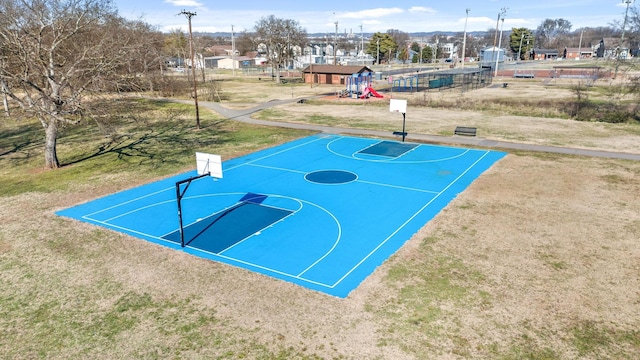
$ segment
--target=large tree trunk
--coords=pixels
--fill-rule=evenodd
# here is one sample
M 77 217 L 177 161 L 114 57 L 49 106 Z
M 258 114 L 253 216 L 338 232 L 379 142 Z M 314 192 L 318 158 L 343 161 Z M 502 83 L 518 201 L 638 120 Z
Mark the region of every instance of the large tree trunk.
M 274 64 L 275 70 L 275 79 L 274 79 L 277 84 L 280 84 L 281 82 L 280 75 L 280 71 L 279 64 Z
M 8 99 L 6 93 L 3 92 L 3 105 L 6 117 L 10 117 L 10 111 L 8 105 Z
M 3 105 L 5 113 L 7 117 L 10 117 L 10 112 L 8 104 L 8 97 L 7 95 L 8 91 L 8 87 L 6 83 L 3 78 L 0 82 L 1 89 L 3 97 Z
M 57 156 L 56 144 L 57 140 L 58 122 L 54 119 L 50 119 L 47 123 L 45 131 L 46 136 L 45 137 L 45 167 L 51 169 L 58 168 L 60 165 Z

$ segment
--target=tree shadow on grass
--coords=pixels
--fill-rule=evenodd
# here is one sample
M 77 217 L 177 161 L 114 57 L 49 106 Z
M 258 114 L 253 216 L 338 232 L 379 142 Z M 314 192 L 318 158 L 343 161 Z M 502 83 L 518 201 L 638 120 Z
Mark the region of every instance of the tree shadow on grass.
M 60 165 L 67 166 L 76 164 L 109 154 L 117 154 L 117 159 L 132 158 L 139 158 L 141 163 L 148 161 L 163 163 L 174 157 L 193 152 L 197 148 L 207 147 L 228 142 L 223 135 L 227 131 L 219 130 L 194 130 L 192 124 L 184 122 L 169 121 L 153 124 L 152 128 L 141 133 L 125 134 L 113 134 L 109 136 L 109 141 L 96 147 L 92 153 L 79 155 Z M 219 122 L 210 125 L 211 128 L 218 128 Z
M 44 136 L 37 136 L 32 126 L 22 125 L 15 129 L 8 130 L 4 128 L 0 133 L 0 157 L 10 155 L 22 151 L 31 149 L 38 146 L 42 146 L 44 143 Z

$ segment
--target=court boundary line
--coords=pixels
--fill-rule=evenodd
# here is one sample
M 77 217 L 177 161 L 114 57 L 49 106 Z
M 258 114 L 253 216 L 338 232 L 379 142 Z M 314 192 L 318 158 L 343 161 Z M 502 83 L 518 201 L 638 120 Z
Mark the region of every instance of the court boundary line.
M 143 196 L 140 196 L 136 198 L 128 200 L 106 208 L 100 210 L 89 214 L 86 214 L 86 216 L 92 216 L 99 213 L 114 209 L 123 205 L 137 201 L 149 197 L 154 196 L 160 193 L 170 190 L 175 190 L 175 187 L 170 187 L 150 193 Z M 132 188 L 132 189 L 123 190 L 123 192 L 126 191 L 130 191 L 136 188 Z
M 363 263 L 376 252 L 393 237 L 406 226 L 429 206 L 452 186 L 461 178 L 465 175 L 483 159 L 491 152 L 487 151 L 455 179 L 446 186 L 440 193 L 435 196 L 426 204 L 418 211 L 410 217 L 399 227 L 393 232 L 383 241 L 366 256 L 362 259 L 350 270 L 346 273 L 333 285 L 336 286 L 340 283 L 345 279 Z

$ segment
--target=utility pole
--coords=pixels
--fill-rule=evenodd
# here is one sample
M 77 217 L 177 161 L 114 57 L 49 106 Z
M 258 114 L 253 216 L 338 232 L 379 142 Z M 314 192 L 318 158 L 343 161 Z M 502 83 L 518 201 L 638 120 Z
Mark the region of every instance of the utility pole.
M 336 19 L 335 25 L 335 29 L 334 46 L 333 52 L 334 58 L 334 65 L 337 65 L 337 42 L 338 26 L 338 22 Z
M 579 43 L 578 54 L 578 60 L 581 60 L 581 52 L 583 36 L 584 32 L 584 27 L 581 31 Z
M 189 30 L 189 42 L 191 62 L 193 79 L 194 96 L 196 115 L 196 128 L 200 130 L 200 123 L 198 102 L 197 93 L 197 83 L 195 70 L 194 51 L 193 46 L 192 25 L 191 18 L 197 14 L 194 12 L 189 12 L 182 10 L 181 14 L 186 16 L 188 20 Z
M 232 62 L 233 76 L 237 75 L 236 74 L 235 59 L 235 44 L 234 31 L 234 27 L 235 26 L 231 25 L 231 29 L 232 45 L 232 55 L 231 53 Z
M 622 28 L 622 32 L 621 37 L 619 49 L 616 55 L 617 56 L 615 69 L 614 78 L 614 80 L 617 76 L 620 60 L 621 59 L 620 52 L 622 51 L 622 47 L 624 43 L 625 32 L 628 16 L 629 5 L 635 1 L 636 0 L 622 0 L 622 2 L 626 4 L 626 7 L 624 20 Z
M 500 19 L 502 14 L 503 13 L 499 12 L 498 15 L 497 19 L 495 32 L 494 39 L 492 55 L 492 65 L 495 60 L 497 47 L 497 40 L 499 28 Z
M 360 27 L 361 31 L 361 41 L 362 63 L 363 67 L 365 65 L 364 62 L 364 41 L 363 30 L 363 26 L 361 23 Z
M 380 65 L 379 55 L 380 53 L 380 39 L 378 36 L 377 43 L 377 54 L 376 65 Z
M 465 65 L 466 47 L 467 29 L 468 15 L 470 11 L 470 8 L 467 8 L 466 11 L 466 16 L 464 29 L 462 55 L 462 68 L 463 70 Z
M 517 66 L 517 62 L 520 61 L 521 55 L 521 49 L 523 44 L 523 40 L 526 32 L 522 31 L 521 38 L 519 45 L 518 53 L 517 56 L 516 60 L 516 64 Z M 580 42 L 582 40 L 581 38 Z
M 310 42 L 309 57 L 309 61 L 310 77 L 311 87 L 312 89 L 314 84 L 313 67 L 313 56 L 314 48 L 313 43 Z
M 500 35 L 499 39 L 498 48 L 495 49 L 497 53 L 496 55 L 495 70 L 494 77 L 497 77 L 499 58 L 499 51 L 501 46 L 502 38 L 502 34 L 504 26 L 504 23 L 506 12 L 508 8 L 507 7 L 503 7 L 499 15 L 499 19 L 502 20 L 502 25 L 500 31 Z

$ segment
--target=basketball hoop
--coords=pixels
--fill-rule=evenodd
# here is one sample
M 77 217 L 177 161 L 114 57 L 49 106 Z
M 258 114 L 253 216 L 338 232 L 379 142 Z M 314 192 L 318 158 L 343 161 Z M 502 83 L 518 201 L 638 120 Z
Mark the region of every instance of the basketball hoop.
M 397 99 L 391 99 L 390 102 L 390 112 L 393 112 L 402 113 L 403 117 L 403 121 L 402 132 L 394 132 L 393 134 L 395 135 L 402 136 L 402 141 L 404 142 L 407 135 L 405 131 L 406 110 L 407 106 L 407 100 Z

